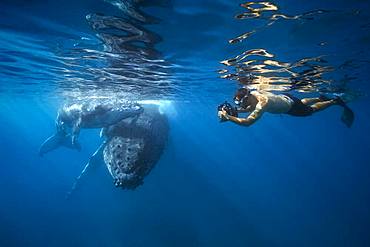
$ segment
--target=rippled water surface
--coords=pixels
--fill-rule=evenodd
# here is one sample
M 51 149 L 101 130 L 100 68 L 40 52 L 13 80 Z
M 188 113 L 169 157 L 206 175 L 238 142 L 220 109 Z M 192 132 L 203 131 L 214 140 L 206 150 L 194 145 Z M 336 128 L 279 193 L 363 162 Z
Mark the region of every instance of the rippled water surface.
M 188 92 L 219 93 L 219 89 L 233 84 L 217 80 L 215 71 L 219 70 L 221 77 L 231 79 L 242 84 L 250 84 L 272 90 L 289 90 L 342 92 L 350 89 L 353 97 L 364 78 L 359 68 L 368 67 L 368 21 L 367 2 L 341 3 L 337 1 L 327 1 L 323 3 L 294 3 L 290 1 L 270 2 L 206 1 L 195 2 L 169 1 L 83 1 L 77 4 L 66 3 L 62 12 L 57 3 L 40 1 L 24 2 L 3 2 L 1 28 L 1 89 L 2 93 L 21 94 L 26 91 L 32 94 L 63 95 L 74 96 L 81 93 L 104 94 L 116 93 L 155 98 L 172 97 L 176 95 L 189 96 Z M 228 67 L 223 69 L 216 61 L 220 61 Z
M 0 246 L 295 246 L 370 246 L 370 187 L 369 129 L 370 0 L 345 1 L 341 0 L 285 0 L 249 2 L 233 0 L 102 0 L 52 1 L 1 0 L 0 5 L 0 127 L 2 131 L 0 157 Z M 66 102 L 102 99 L 161 103 L 168 117 L 170 129 L 167 145 L 157 165 L 144 180 L 144 184 L 134 191 L 116 190 L 103 167 L 95 167 L 68 201 L 65 197 L 91 155 L 102 142 L 98 130 L 81 130 L 82 152 L 64 149 L 41 158 L 37 154 L 40 144 L 55 131 L 55 119 L 59 107 Z M 218 103 L 232 100 L 235 90 L 242 87 L 279 93 L 289 93 L 301 98 L 317 96 L 342 97 L 355 113 L 354 125 L 349 129 L 341 123 L 339 108 L 334 107 L 306 118 L 265 114 L 253 127 L 243 127 L 228 123 L 220 123 L 216 111 Z

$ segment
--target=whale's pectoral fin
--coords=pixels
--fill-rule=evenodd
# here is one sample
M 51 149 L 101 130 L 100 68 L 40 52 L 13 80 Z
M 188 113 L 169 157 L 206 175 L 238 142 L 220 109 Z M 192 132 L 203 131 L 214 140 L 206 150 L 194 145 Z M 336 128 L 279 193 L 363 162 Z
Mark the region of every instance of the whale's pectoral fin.
M 39 151 L 39 155 L 42 156 L 47 153 L 57 148 L 61 145 L 61 138 L 59 134 L 57 133 L 48 138 L 42 143 L 40 148 Z
M 42 156 L 47 153 L 56 149 L 61 146 L 66 146 L 66 143 L 71 142 L 71 138 L 64 132 L 62 132 L 58 131 L 58 132 L 46 139 L 42 144 L 39 150 L 39 155 Z
M 101 164 L 102 156 L 102 151 L 104 148 L 106 144 L 106 141 L 104 141 L 93 154 L 89 159 L 89 160 L 79 175 L 75 180 L 74 184 L 73 184 L 71 189 L 66 195 L 66 199 L 69 199 L 72 194 L 77 188 L 83 178 L 92 167 L 97 166 L 100 162 Z
M 81 150 L 81 145 L 77 142 L 74 143 L 76 144 L 72 144 L 72 137 L 64 132 L 58 132 L 45 140 L 42 144 L 39 150 L 39 155 L 42 156 L 47 153 L 52 151 L 62 146 L 72 149 L 75 149 L 79 151 Z
M 106 134 L 107 132 L 107 128 L 102 128 L 99 134 L 100 138 L 103 138 Z

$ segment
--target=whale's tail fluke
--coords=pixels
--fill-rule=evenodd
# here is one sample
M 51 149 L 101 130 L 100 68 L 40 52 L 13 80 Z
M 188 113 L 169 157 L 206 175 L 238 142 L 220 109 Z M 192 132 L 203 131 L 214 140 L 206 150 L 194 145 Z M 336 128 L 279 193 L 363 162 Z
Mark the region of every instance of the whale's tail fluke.
M 58 131 L 58 132 L 46 139 L 39 149 L 39 155 L 42 156 L 47 153 L 52 151 L 62 146 L 72 149 L 75 149 L 79 151 L 81 150 L 81 145 L 78 143 L 72 143 L 72 136 L 68 134 L 63 131 Z

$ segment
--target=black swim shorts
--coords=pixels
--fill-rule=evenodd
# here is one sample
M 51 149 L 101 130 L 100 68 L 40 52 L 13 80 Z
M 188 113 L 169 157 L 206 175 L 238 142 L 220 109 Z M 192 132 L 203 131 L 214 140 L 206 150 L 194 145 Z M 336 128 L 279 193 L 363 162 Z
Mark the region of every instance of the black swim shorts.
M 307 105 L 306 105 L 298 98 L 289 94 L 285 94 L 286 96 L 290 98 L 293 102 L 291 109 L 286 113 L 293 116 L 309 116 L 313 114 L 313 109 L 311 106 Z

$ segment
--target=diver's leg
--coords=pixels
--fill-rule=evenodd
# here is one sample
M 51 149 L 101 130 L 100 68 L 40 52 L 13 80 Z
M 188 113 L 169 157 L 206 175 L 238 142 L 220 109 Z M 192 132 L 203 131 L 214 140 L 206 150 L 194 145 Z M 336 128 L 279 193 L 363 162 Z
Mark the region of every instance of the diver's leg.
M 307 105 L 311 105 L 322 101 L 321 99 L 317 97 L 318 98 L 304 98 L 300 101 L 304 104 Z
M 327 100 L 329 101 L 324 101 L 318 102 L 312 105 L 311 104 L 311 108 L 313 109 L 313 112 L 316 112 L 321 111 L 333 105 L 337 105 L 337 101 L 335 100 Z
M 354 114 L 353 112 L 340 97 L 337 97 L 337 98 L 329 100 L 319 102 L 314 104 L 310 106 L 313 110 L 313 112 L 316 112 L 321 111 L 333 105 L 337 105 L 342 107 L 343 108 L 343 112 L 341 117 L 341 121 L 348 127 L 351 127 L 354 121 Z

